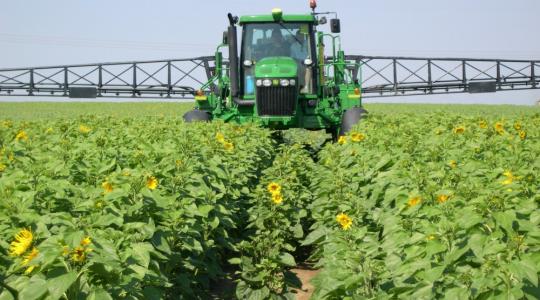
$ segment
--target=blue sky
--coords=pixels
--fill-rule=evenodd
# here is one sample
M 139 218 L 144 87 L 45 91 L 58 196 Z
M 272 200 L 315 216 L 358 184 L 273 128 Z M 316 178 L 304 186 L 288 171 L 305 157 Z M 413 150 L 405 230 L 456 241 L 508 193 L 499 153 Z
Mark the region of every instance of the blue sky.
M 0 68 L 30 66 L 155 59 L 178 58 L 212 54 L 227 25 L 226 13 L 231 12 L 238 15 L 268 13 L 275 7 L 281 7 L 285 13 L 300 13 L 309 11 L 307 0 L 281 0 L 269 1 L 235 0 L 220 1 L 212 0 L 157 0 L 149 1 L 127 0 L 26 0 L 22 1 L 4 1 L 0 15 Z M 342 38 L 344 50 L 350 54 L 457 57 L 540 59 L 540 40 L 537 33 L 540 1 L 536 0 L 408 0 L 319 0 L 319 11 L 337 11 L 342 21 Z M 509 103 L 515 102 L 523 104 L 532 103 L 540 98 L 540 91 L 508 92 L 498 94 L 442 96 L 417 99 L 399 98 L 395 101 L 443 101 Z

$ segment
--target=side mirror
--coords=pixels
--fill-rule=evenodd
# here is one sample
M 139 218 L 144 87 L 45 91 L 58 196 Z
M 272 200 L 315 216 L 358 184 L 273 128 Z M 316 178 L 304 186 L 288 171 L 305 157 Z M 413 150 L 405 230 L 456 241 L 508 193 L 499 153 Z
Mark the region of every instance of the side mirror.
M 331 32 L 334 33 L 340 33 L 340 19 L 331 19 L 330 22 Z
M 228 32 L 226 31 L 223 32 L 222 44 L 224 45 L 228 45 Z

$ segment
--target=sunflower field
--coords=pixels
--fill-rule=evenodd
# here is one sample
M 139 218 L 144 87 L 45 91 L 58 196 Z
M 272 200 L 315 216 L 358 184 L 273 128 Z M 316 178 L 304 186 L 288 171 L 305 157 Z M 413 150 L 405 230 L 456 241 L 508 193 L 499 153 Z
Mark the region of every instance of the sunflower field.
M 25 120 L 0 115 L 0 299 L 294 299 L 306 283 L 300 281 L 293 270 L 300 264 L 318 270 L 311 299 L 540 299 L 540 112 L 458 111 L 374 110 L 351 132 L 334 143 L 326 142 L 324 134 L 292 130 L 281 134 L 253 125 L 239 125 L 219 123 L 185 124 L 177 115 L 117 116 L 98 114 Z

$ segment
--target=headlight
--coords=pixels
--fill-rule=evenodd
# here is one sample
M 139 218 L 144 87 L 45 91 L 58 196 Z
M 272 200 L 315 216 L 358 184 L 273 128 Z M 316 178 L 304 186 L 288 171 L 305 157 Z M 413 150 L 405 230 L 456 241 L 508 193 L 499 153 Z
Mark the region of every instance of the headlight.
M 292 79 L 289 81 L 291 86 L 295 86 L 296 82 L 295 79 Z
M 284 87 L 290 86 L 289 85 L 290 83 L 288 79 L 284 79 L 280 80 L 280 85 Z
M 256 85 L 257 87 L 261 87 L 262 85 L 263 84 L 261 79 L 257 79 L 259 80 L 256 80 Z
M 262 82 L 265 87 L 270 87 L 272 84 L 272 80 L 268 79 L 264 79 L 263 82 Z
M 250 60 L 245 60 L 243 63 L 245 67 L 251 67 L 253 64 L 254 63 Z
M 307 66 L 311 66 L 313 63 L 314 62 L 310 59 L 308 58 L 304 60 L 304 64 Z

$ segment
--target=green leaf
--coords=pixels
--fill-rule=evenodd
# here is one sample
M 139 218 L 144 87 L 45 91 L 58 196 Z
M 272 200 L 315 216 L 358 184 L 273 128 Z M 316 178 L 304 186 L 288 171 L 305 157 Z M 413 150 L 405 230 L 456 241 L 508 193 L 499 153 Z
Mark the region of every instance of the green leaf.
M 138 278 L 140 280 L 144 279 L 144 278 L 148 271 L 148 269 L 144 267 L 134 264 L 131 265 L 127 268 L 131 270 L 135 273 L 134 277 Z
M 467 288 L 457 287 L 456 288 L 452 288 L 445 291 L 444 295 L 444 299 L 452 300 L 457 299 L 469 299 L 469 291 Z
M 237 265 L 241 264 L 242 261 L 241 258 L 232 258 L 228 260 L 229 263 L 233 265 Z
M 473 208 L 465 208 L 460 211 L 460 219 L 459 225 L 465 229 L 468 229 L 482 222 L 483 220 L 482 216 L 475 212 Z
M 296 264 L 294 257 L 290 254 L 285 252 L 283 253 L 281 253 L 279 257 L 279 261 L 283 264 L 287 266 L 293 267 L 297 265 Z
M 493 213 L 494 218 L 495 218 L 498 223 L 498 225 L 504 229 L 508 234 L 512 232 L 513 232 L 512 225 L 513 222 L 516 218 L 515 212 L 511 211 L 506 211 L 502 212 L 497 212 Z
M 153 300 L 158 300 L 163 299 L 163 295 L 161 290 L 154 287 L 148 286 L 149 287 L 145 287 L 143 291 L 144 299 Z
M 1 294 L 0 292 L 0 300 L 15 300 L 14 296 L 8 291 L 5 288 Z
M 250 300 L 267 300 L 269 295 L 270 295 L 270 291 L 267 287 L 263 287 L 260 289 L 251 290 L 251 293 L 249 293 L 247 299 Z
M 154 248 L 150 245 L 145 243 L 139 243 L 132 245 L 131 253 L 131 257 L 140 265 L 146 268 L 148 268 L 148 267 L 150 260 L 150 253 L 153 249 Z
M 98 288 L 90 292 L 87 299 L 90 300 L 113 300 L 113 299 L 109 293 L 103 289 L 102 288 Z
M 326 234 L 327 233 L 325 228 L 323 227 L 321 227 L 317 229 L 308 234 L 308 235 L 302 243 L 302 245 L 310 245 L 315 243 L 322 239 Z
M 47 284 L 48 292 L 49 290 L 49 295 L 48 299 L 59 299 L 71 286 L 77 279 L 77 273 L 73 271 L 62 275 L 48 280 Z
M 533 262 L 529 260 L 525 260 L 521 261 L 515 261 L 511 263 L 513 267 L 512 269 L 522 278 L 526 277 L 535 287 L 538 287 L 538 271 L 536 270 L 534 262 Z
M 301 224 L 298 224 L 293 227 L 293 234 L 294 238 L 299 239 L 301 239 L 303 237 L 304 233 Z
M 487 237 L 481 234 L 474 234 L 469 238 L 468 245 L 471 249 L 477 258 L 482 259 L 484 255 L 483 251 L 485 242 Z
M 152 243 L 155 248 L 160 251 L 167 254 L 172 254 L 169 243 L 167 240 L 165 233 L 161 231 L 157 231 L 152 238 Z
M 427 257 L 431 257 L 435 254 L 443 252 L 447 250 L 447 246 L 440 242 L 436 240 L 431 240 L 433 241 L 428 241 L 426 247 L 426 255 Z
M 219 225 L 220 224 L 220 220 L 216 215 L 213 220 L 209 222 L 210 225 L 212 229 L 216 229 Z
M 445 263 L 447 265 L 451 264 L 458 260 L 468 251 L 469 251 L 469 247 L 467 244 L 467 246 L 460 248 L 455 248 L 450 252 L 444 257 Z
M 205 218 L 207 218 L 209 213 L 214 209 L 214 206 L 210 205 L 202 205 L 198 207 L 198 211 L 199 215 Z
M 440 267 L 436 267 L 428 269 L 427 269 L 419 275 L 422 278 L 426 281 L 430 283 L 432 283 L 436 281 L 441 279 L 441 275 L 442 275 L 446 267 L 444 266 L 438 266 Z
M 31 300 L 38 299 L 45 295 L 48 291 L 47 286 L 47 282 L 43 279 L 36 276 L 33 276 L 28 283 L 22 290 L 19 294 L 19 299 Z

